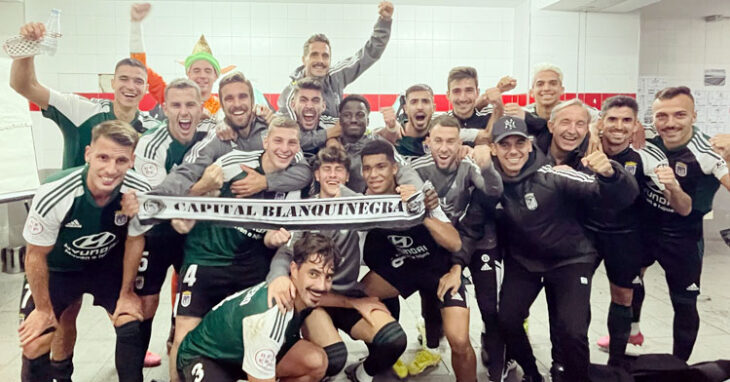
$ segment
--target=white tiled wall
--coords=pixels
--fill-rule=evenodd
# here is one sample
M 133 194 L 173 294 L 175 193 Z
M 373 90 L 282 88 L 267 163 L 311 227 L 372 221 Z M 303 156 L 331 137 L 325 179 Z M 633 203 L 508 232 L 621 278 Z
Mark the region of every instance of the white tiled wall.
M 701 19 L 656 19 L 650 18 L 642 20 L 641 31 L 641 46 L 640 73 L 644 76 L 661 76 L 666 77 L 670 85 L 686 85 L 694 89 L 704 88 L 703 81 L 704 69 L 721 69 L 730 70 L 730 20 L 707 23 Z

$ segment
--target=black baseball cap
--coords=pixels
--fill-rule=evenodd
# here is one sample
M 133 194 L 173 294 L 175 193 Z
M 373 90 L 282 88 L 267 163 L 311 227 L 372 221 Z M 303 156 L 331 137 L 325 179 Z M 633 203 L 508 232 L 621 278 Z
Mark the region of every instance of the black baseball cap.
M 522 119 L 511 116 L 503 116 L 497 120 L 493 126 L 492 135 L 493 142 L 496 143 L 509 136 L 515 135 L 529 138 L 525 121 Z

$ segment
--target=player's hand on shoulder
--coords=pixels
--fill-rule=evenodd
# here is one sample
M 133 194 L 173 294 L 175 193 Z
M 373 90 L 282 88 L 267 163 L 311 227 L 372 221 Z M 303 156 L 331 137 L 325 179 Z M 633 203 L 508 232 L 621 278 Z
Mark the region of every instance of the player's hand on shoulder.
M 134 3 L 131 7 L 131 21 L 141 21 L 149 14 L 151 7 L 151 3 Z
M 267 189 L 267 184 L 266 177 L 250 167 L 241 164 L 240 167 L 243 172 L 247 173 L 246 177 L 243 178 L 236 181 L 231 184 L 231 190 L 237 198 L 244 198 L 249 197 Z
M 40 336 L 49 328 L 55 328 L 58 324 L 54 312 L 51 310 L 47 311 L 36 308 L 25 318 L 18 329 L 20 342 L 22 347 L 27 345 Z
M 34 41 L 42 39 L 45 35 L 46 29 L 44 24 L 40 22 L 30 22 L 21 26 L 19 33 L 26 39 Z
M 615 172 L 606 154 L 601 151 L 596 151 L 592 153 L 581 159 L 583 165 L 595 173 L 605 177 L 609 177 L 613 176 Z
M 282 313 L 283 313 L 294 308 L 293 302 L 296 295 L 296 289 L 290 278 L 287 276 L 279 276 L 270 283 L 268 287 L 267 299 L 269 308 L 273 307 L 275 303 Z
M 383 1 L 379 3 L 378 8 L 378 12 L 380 17 L 385 20 L 391 20 L 394 12 L 394 4 L 388 1 Z
M 196 221 L 191 219 L 171 219 L 171 225 L 173 229 L 177 232 L 181 234 L 186 234 L 190 232 L 195 225 Z
M 223 120 L 218 122 L 215 127 L 215 131 L 217 138 L 223 141 L 236 140 L 238 136 L 237 132 L 232 128 Z

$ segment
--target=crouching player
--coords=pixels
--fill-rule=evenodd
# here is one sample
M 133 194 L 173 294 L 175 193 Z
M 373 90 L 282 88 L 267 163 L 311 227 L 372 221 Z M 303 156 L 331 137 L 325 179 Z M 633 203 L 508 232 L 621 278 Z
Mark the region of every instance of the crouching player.
M 142 227 L 136 219 L 131 220 L 122 213 L 122 193 L 130 190 L 149 191 L 149 187 L 143 178 L 131 171 L 134 161 L 134 150 L 139 134 L 126 122 L 114 120 L 103 122 L 92 129 L 90 145 L 85 148 L 86 165 L 64 170 L 38 189 L 23 234 L 28 246 L 26 273 L 35 305 L 31 312 L 21 311 L 25 318 L 18 329 L 23 353 L 21 381 L 70 381 L 73 368 L 70 355 L 65 359 L 51 361 L 49 355 L 53 335 L 61 338 L 72 335 L 56 322 L 86 292 L 94 297 L 94 304 L 105 308 L 117 333 L 115 359 L 119 381 L 142 381 L 142 368 L 149 335 L 144 333 L 140 300 L 134 292 L 134 282 L 144 246 L 144 233 L 147 227 Z
M 324 377 L 327 366 L 327 356 L 322 349 L 299 337 L 301 323 L 311 310 L 330 289 L 339 255 L 332 240 L 320 234 L 308 233 L 294 244 L 290 272 L 293 285 L 296 290 L 292 310 L 280 311 L 277 306 L 270 307 L 267 300 L 268 284 L 263 282 L 229 296 L 212 309 L 195 329 L 186 335 L 178 350 L 177 363 L 178 370 L 184 381 L 204 382 L 209 381 L 221 382 L 245 379 L 251 382 L 266 381 L 318 381 Z

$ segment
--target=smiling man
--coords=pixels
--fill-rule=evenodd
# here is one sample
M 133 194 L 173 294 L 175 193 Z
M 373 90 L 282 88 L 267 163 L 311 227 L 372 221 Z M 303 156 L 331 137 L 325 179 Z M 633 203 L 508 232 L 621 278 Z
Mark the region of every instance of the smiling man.
M 325 146 L 327 140 L 339 138 L 341 131 L 339 125 L 329 126 L 323 123 L 320 118 L 325 108 L 325 102 L 323 96 L 324 89 L 321 81 L 313 78 L 305 78 L 297 81 L 291 102 L 291 106 L 301 130 L 302 138 L 301 144 L 303 152 L 309 157 L 313 157 L 319 150 Z
M 252 382 L 297 381 L 319 381 L 324 377 L 328 359 L 321 348 L 299 337 L 301 323 L 309 314 L 309 310 L 319 305 L 323 297 L 330 290 L 339 259 L 337 249 L 330 238 L 316 233 L 307 233 L 293 244 L 293 252 L 289 266 L 293 296 L 292 306 L 285 311 L 271 305 L 267 297 L 270 284 L 263 282 L 240 291 L 227 297 L 206 314 L 199 326 L 187 335 L 181 344 L 177 359 L 177 366 L 186 381 L 234 382 L 242 378 Z
M 111 85 L 114 91 L 114 101 L 99 99 L 87 99 L 74 94 L 62 94 L 40 84 L 36 77 L 34 61 L 36 57 L 29 57 L 14 60 L 11 69 L 10 86 L 21 95 L 40 107 L 44 116 L 54 121 L 60 128 L 64 138 L 63 169 L 84 164 L 84 148 L 91 142 L 91 131 L 93 127 L 104 121 L 117 119 L 130 123 L 138 133 L 143 133 L 149 128 L 156 126 L 159 122 L 147 113 L 139 110 L 138 105 L 147 90 L 147 75 L 145 66 L 137 60 L 126 58 L 119 61 L 116 65 Z M 45 26 L 41 23 L 29 23 L 20 28 L 20 34 L 30 40 L 41 40 L 45 34 Z
M 128 123 L 120 121 L 106 121 L 93 128 L 90 145 L 85 150 L 86 165 L 68 169 L 55 175 L 36 192 L 23 234 L 28 246 L 26 261 L 26 275 L 35 306 L 22 305 L 19 334 L 23 351 L 22 381 L 70 381 L 73 368 L 70 354 L 57 354 L 54 349 L 53 360 L 50 359 L 50 342 L 53 337 L 76 336 L 59 322 L 69 309 L 75 314 L 74 304 L 86 293 L 94 295 L 94 304 L 103 307 L 107 312 L 115 328 L 117 336 L 115 363 L 120 381 L 142 381 L 142 369 L 146 346 L 141 326 L 142 316 L 140 301 L 134 292 L 134 282 L 145 241 L 143 234 L 149 227 L 142 227 L 137 219 L 130 219 L 121 212 L 122 193 L 132 190 L 149 191 L 149 185 L 131 170 L 138 134 Z
M 296 83 L 303 78 L 308 77 L 316 78 L 322 81 L 324 89 L 323 94 L 325 105 L 323 116 L 338 117 L 338 107 L 343 95 L 345 87 L 354 81 L 381 57 L 389 41 L 394 8 L 392 2 L 382 1 L 378 6 L 379 17 L 369 41 L 354 55 L 331 66 L 331 51 L 329 39 L 323 34 L 312 35 L 304 44 L 302 60 L 303 65 L 296 69 L 291 76 L 291 83 L 282 91 L 278 101 L 278 106 L 281 113 L 287 113 L 291 119 L 295 118 L 295 113 L 291 106 Z

